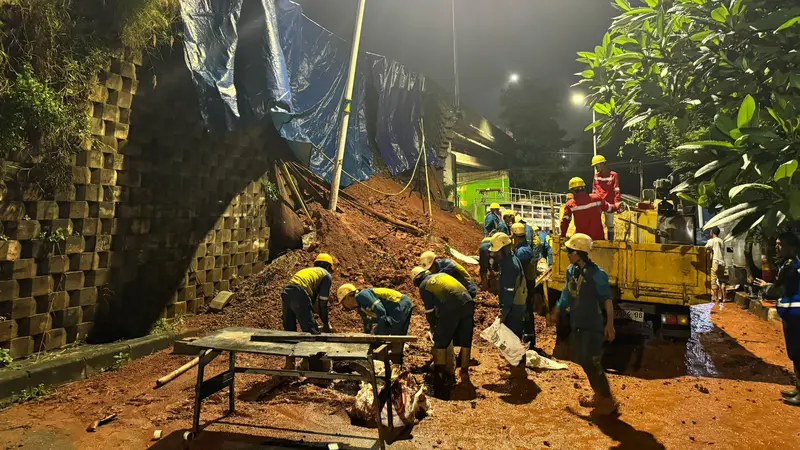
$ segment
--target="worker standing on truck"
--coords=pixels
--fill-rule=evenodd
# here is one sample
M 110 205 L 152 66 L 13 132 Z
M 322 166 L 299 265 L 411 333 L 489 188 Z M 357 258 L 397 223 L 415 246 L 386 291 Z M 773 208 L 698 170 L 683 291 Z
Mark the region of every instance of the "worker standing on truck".
M 413 308 L 413 304 L 409 297 L 395 290 L 384 288 L 370 288 L 359 290 L 352 284 L 344 284 L 337 290 L 337 296 L 342 307 L 347 311 L 357 310 L 362 319 L 363 332 L 378 335 L 407 335 L 410 323 Z M 390 357 L 394 364 L 403 364 L 403 351 L 404 343 L 392 343 Z
M 776 242 L 776 252 L 781 263 L 777 278 L 774 284 L 757 278 L 754 284 L 759 287 L 764 288 L 764 297 L 770 299 L 778 299 L 777 310 L 782 320 L 787 355 L 793 364 L 795 379 L 795 389 L 781 392 L 785 403 L 795 406 L 800 406 L 800 258 L 797 253 L 800 249 L 800 238 L 792 232 L 785 232 L 780 234 Z
M 621 202 L 621 194 L 619 186 L 619 177 L 617 173 L 608 169 L 605 156 L 597 155 L 592 158 L 592 165 L 595 171 L 593 186 L 593 193 L 600 195 L 608 204 L 617 205 Z M 605 222 L 608 233 L 608 241 L 614 241 L 614 217 L 612 213 L 606 211 L 605 216 Z
M 472 279 L 468 271 L 461 265 L 448 258 L 439 258 L 433 251 L 427 251 L 420 255 L 420 266 L 433 273 L 445 273 L 451 276 L 460 282 L 465 287 L 473 300 L 477 294 L 477 285 Z
M 464 286 L 454 278 L 444 273 L 432 274 L 424 268 L 418 266 L 411 270 L 411 278 L 418 288 L 425 307 L 425 314 L 433 336 L 433 363 L 434 395 L 448 399 L 450 389 L 455 382 L 455 375 L 447 371 L 448 346 L 460 347 L 459 362 L 462 382 L 467 381 L 473 334 L 475 304 Z
M 707 241 L 706 248 L 712 249 L 711 283 L 712 301 L 722 309 L 724 305 L 726 291 L 725 276 L 724 243 L 720 236 L 720 231 L 719 227 L 714 227 L 710 230 L 711 238 Z
M 511 238 L 504 234 L 496 234 L 491 241 L 491 250 L 498 264 L 500 273 L 500 281 L 499 304 L 501 311 L 502 322 L 522 340 L 523 332 L 525 316 L 525 308 L 527 297 L 527 286 L 522 264 L 513 251 Z
M 486 215 L 484 221 L 484 236 L 490 236 L 496 232 L 509 232 L 504 222 L 501 217 L 500 206 L 498 203 L 493 203 L 489 206 L 490 210 Z
M 557 323 L 561 312 L 568 313 L 570 318 L 570 345 L 574 359 L 584 370 L 595 393 L 593 404 L 597 412 L 604 415 L 611 414 L 617 410 L 617 404 L 611 393 L 610 388 L 601 360 L 603 352 L 604 340 L 611 342 L 615 337 L 613 302 L 607 274 L 588 257 L 594 244 L 590 237 L 582 233 L 576 233 L 564 245 L 571 265 L 566 270 L 566 282 L 560 298 L 551 314 L 551 319 Z
M 537 274 L 537 265 L 539 258 L 537 258 L 531 244 L 527 242 L 524 226 L 520 223 L 512 225 L 512 235 L 514 254 L 522 265 L 527 291 L 525 306 L 524 331 L 523 340 L 530 343 L 531 347 L 536 347 L 536 335 L 534 315 L 534 293 Z
M 573 214 L 575 215 L 575 221 L 576 233 L 586 234 L 595 241 L 605 240 L 605 235 L 602 223 L 601 214 L 606 213 L 611 213 L 617 211 L 618 205 L 610 204 L 602 197 L 598 194 L 589 194 L 586 190 L 585 182 L 580 177 L 573 177 L 569 183 L 569 188 L 574 197 L 573 199 L 567 201 L 565 205 L 561 222 L 561 235 L 562 239 L 566 237 Z

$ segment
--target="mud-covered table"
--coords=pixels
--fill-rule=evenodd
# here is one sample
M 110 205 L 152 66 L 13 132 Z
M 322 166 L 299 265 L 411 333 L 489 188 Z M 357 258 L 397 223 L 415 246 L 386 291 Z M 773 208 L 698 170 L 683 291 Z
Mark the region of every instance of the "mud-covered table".
M 287 332 L 250 328 L 224 328 L 188 344 L 200 350 L 191 437 L 195 437 L 200 431 L 200 413 L 203 400 L 227 387 L 229 391 L 229 415 L 235 411 L 235 374 L 241 373 L 302 378 L 319 378 L 323 379 L 365 381 L 371 385 L 375 400 L 375 410 L 380 448 L 384 449 L 388 433 L 392 432 L 391 364 L 389 352 L 391 343 L 414 341 L 414 336 L 380 336 L 364 334 L 318 334 Z M 243 353 L 313 359 L 334 362 L 344 361 L 365 363 L 366 373 L 342 373 L 305 370 L 273 369 L 236 366 L 236 353 Z M 223 352 L 229 353 L 229 369 L 207 380 L 204 379 L 204 368 Z M 384 387 L 379 393 L 374 364 L 375 360 L 383 361 L 384 365 Z M 384 403 L 388 405 L 389 430 L 384 430 L 380 416 Z

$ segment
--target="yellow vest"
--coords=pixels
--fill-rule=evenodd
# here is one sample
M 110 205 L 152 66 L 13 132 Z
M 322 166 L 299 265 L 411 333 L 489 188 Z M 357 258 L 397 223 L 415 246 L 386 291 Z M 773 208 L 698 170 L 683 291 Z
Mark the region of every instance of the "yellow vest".
M 292 277 L 289 283 L 302 287 L 308 293 L 312 300 L 319 286 L 324 279 L 329 276 L 329 273 L 324 269 L 320 267 L 312 267 L 310 268 L 302 269 Z
M 374 292 L 376 296 L 384 300 L 390 301 L 395 303 L 399 303 L 404 294 L 395 290 L 386 288 L 373 288 L 373 292 Z

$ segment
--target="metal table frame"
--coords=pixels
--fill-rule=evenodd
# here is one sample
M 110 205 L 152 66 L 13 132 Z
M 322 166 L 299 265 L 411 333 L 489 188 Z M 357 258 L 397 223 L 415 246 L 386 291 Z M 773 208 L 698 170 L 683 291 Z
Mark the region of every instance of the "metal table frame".
M 196 437 L 201 430 L 200 415 L 203 400 L 228 387 L 229 410 L 226 416 L 235 413 L 235 374 L 241 373 L 304 378 L 317 378 L 335 380 L 369 381 L 373 391 L 378 432 L 378 440 L 381 449 L 385 449 L 385 441 L 394 434 L 392 409 L 391 378 L 391 363 L 389 355 L 390 343 L 382 343 L 370 349 L 366 358 L 348 357 L 329 358 L 321 355 L 320 360 L 367 362 L 367 374 L 343 374 L 332 372 L 241 367 L 236 365 L 236 353 L 247 353 L 271 356 L 288 356 L 284 353 L 269 353 L 262 351 L 235 350 L 210 347 L 199 340 L 189 344 L 202 350 L 199 357 L 192 427 L 192 437 Z M 204 379 L 205 367 L 224 352 L 229 353 L 229 369 L 207 380 Z M 374 366 L 375 359 L 384 362 L 384 386 L 379 393 Z M 380 413 L 383 407 L 387 403 L 388 430 L 383 426 Z

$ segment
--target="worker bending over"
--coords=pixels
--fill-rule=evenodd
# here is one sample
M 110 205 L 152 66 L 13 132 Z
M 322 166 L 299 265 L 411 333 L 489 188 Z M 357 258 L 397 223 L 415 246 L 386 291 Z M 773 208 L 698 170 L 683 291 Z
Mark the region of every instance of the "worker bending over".
M 614 205 L 618 205 L 621 201 L 621 194 L 619 186 L 619 177 L 617 173 L 608 169 L 606 163 L 606 158 L 601 155 L 595 155 L 592 160 L 592 165 L 595 171 L 593 186 L 593 193 L 598 195 L 608 203 Z M 613 214 L 609 212 L 605 212 L 605 222 L 608 233 L 608 241 L 614 241 L 614 218 Z
M 467 290 L 473 300 L 477 294 L 477 285 L 472 279 L 470 274 L 464 267 L 450 259 L 446 258 L 439 258 L 434 252 L 426 251 L 420 257 L 420 266 L 432 273 L 445 273 L 451 276 L 460 282 Z
M 486 215 L 484 221 L 484 236 L 490 236 L 496 232 L 508 232 L 508 229 L 501 217 L 500 206 L 498 203 L 493 203 L 489 206 L 490 210 Z
M 613 303 L 607 274 L 589 258 L 593 243 L 590 237 L 581 233 L 572 236 L 564 245 L 571 265 L 566 270 L 566 282 L 559 300 L 551 315 L 552 321 L 557 322 L 561 313 L 569 314 L 570 330 L 570 349 L 574 352 L 573 358 L 584 370 L 595 393 L 593 404 L 597 412 L 603 415 L 611 414 L 617 410 L 617 404 L 611 393 L 610 387 L 601 361 L 605 339 L 610 342 L 615 338 Z
M 450 388 L 455 384 L 455 374 L 447 371 L 447 350 L 450 345 L 460 347 L 459 362 L 462 382 L 467 382 L 473 334 L 475 304 L 464 286 L 454 278 L 444 273 L 432 274 L 423 267 L 415 267 L 411 273 L 412 280 L 418 288 L 426 310 L 425 314 L 433 336 L 433 364 L 434 395 L 443 398 L 449 398 Z
M 491 249 L 498 264 L 500 273 L 500 281 L 499 304 L 501 311 L 502 322 L 522 340 L 523 332 L 525 317 L 527 294 L 527 286 L 523 270 L 522 264 L 513 251 L 511 238 L 504 234 L 498 234 L 492 237 Z
M 523 340 L 530 343 L 531 347 L 536 347 L 536 336 L 534 314 L 534 292 L 536 283 L 538 258 L 536 257 L 535 252 L 530 243 L 527 242 L 525 230 L 523 225 L 517 222 L 512 228 L 512 235 L 514 254 L 522 265 L 524 277 L 526 281 L 527 291 L 527 295 L 525 305 L 524 332 Z
M 567 201 L 565 205 L 561 222 L 561 237 L 566 238 L 567 233 L 573 214 L 575 218 L 576 233 L 586 234 L 595 241 L 606 240 L 601 217 L 601 213 L 611 213 L 618 210 L 618 205 L 608 203 L 600 195 L 586 192 L 586 186 L 584 181 L 578 177 L 573 177 L 569 183 L 569 188 L 574 197 L 573 199 Z M 613 224 L 613 216 L 611 221 Z
M 323 325 L 322 332 L 330 332 L 328 312 L 328 302 L 334 268 L 333 258 L 328 253 L 321 253 L 315 258 L 314 267 L 303 269 L 296 273 L 284 288 L 282 294 L 283 331 L 296 331 L 296 326 L 298 322 L 302 331 L 316 334 L 320 332 L 313 312 L 317 310 Z
M 359 290 L 352 284 L 344 284 L 337 290 L 337 296 L 342 307 L 347 311 L 357 310 L 362 319 L 364 333 L 373 333 L 377 335 L 407 335 L 410 323 L 413 308 L 413 304 L 409 297 L 395 290 L 384 288 L 370 288 Z M 404 343 L 392 343 L 390 358 L 394 364 L 403 364 L 403 351 Z

